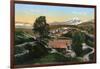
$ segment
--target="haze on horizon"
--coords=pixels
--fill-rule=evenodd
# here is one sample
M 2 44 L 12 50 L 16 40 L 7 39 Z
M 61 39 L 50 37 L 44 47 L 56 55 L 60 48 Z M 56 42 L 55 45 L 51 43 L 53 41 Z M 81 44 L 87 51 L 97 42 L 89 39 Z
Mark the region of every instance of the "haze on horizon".
M 28 23 L 33 24 L 36 18 L 40 16 L 46 16 L 47 23 L 58 22 L 64 22 L 71 19 L 76 17 L 83 21 L 87 21 L 93 19 L 94 19 L 94 8 L 89 8 L 75 7 L 71 7 L 57 6 L 42 5 L 38 5 L 26 4 L 15 4 L 15 22 L 17 22 Z

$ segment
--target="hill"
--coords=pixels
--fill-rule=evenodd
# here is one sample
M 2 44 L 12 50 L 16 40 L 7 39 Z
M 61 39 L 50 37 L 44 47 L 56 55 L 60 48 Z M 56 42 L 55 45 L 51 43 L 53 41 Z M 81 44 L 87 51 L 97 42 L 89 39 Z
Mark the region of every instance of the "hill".
M 95 28 L 94 22 L 92 21 L 86 21 L 88 22 L 84 22 L 82 23 L 77 25 L 78 28 L 82 30 L 84 30 L 91 34 L 94 34 Z

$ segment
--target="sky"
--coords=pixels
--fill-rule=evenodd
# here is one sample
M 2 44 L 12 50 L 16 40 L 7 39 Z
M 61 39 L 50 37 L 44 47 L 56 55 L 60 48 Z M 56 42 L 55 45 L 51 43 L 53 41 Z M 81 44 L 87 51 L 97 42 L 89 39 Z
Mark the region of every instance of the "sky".
M 80 19 L 82 21 L 87 21 L 93 19 L 94 19 L 94 8 L 89 8 L 77 7 L 73 7 L 65 6 L 67 7 L 63 6 L 55 6 L 43 5 L 39 5 L 25 4 L 15 4 L 15 21 L 18 22 L 28 23 L 32 24 L 36 21 L 34 20 L 40 16 L 46 16 L 46 19 L 47 23 L 58 22 L 64 22 L 69 20 L 73 18 L 77 18 L 76 17 Z

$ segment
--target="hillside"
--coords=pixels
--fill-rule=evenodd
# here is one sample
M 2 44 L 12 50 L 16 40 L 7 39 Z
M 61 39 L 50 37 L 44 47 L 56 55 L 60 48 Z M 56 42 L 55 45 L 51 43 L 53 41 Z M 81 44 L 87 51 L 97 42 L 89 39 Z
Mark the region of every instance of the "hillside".
M 95 27 L 93 20 L 85 22 L 83 22 L 79 24 L 75 25 L 68 24 L 64 22 L 65 23 L 58 22 L 60 23 L 56 22 L 53 24 L 54 23 L 50 24 L 50 29 L 53 30 L 51 29 L 55 29 L 59 28 L 64 27 L 77 28 L 81 30 L 87 31 L 88 33 L 93 34 L 95 32 L 92 32 L 96 30 L 94 29 Z
M 14 31 L 19 32 L 19 31 L 21 32 L 28 33 L 26 34 L 34 35 L 33 31 L 31 30 L 33 29 L 21 28 L 16 28 L 16 30 Z
M 91 34 L 94 34 L 95 28 L 94 22 L 92 21 L 87 21 L 89 22 L 84 22 L 80 24 L 77 25 L 78 28 L 86 31 Z

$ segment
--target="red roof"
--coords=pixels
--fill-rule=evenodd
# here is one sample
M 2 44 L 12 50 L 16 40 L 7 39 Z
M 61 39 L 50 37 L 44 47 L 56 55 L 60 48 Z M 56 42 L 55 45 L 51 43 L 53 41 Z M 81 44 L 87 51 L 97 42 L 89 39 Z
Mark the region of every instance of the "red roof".
M 67 48 L 65 47 L 70 46 L 71 42 L 71 40 L 59 39 L 57 40 L 55 40 L 49 41 L 49 46 L 51 46 L 53 48 Z

